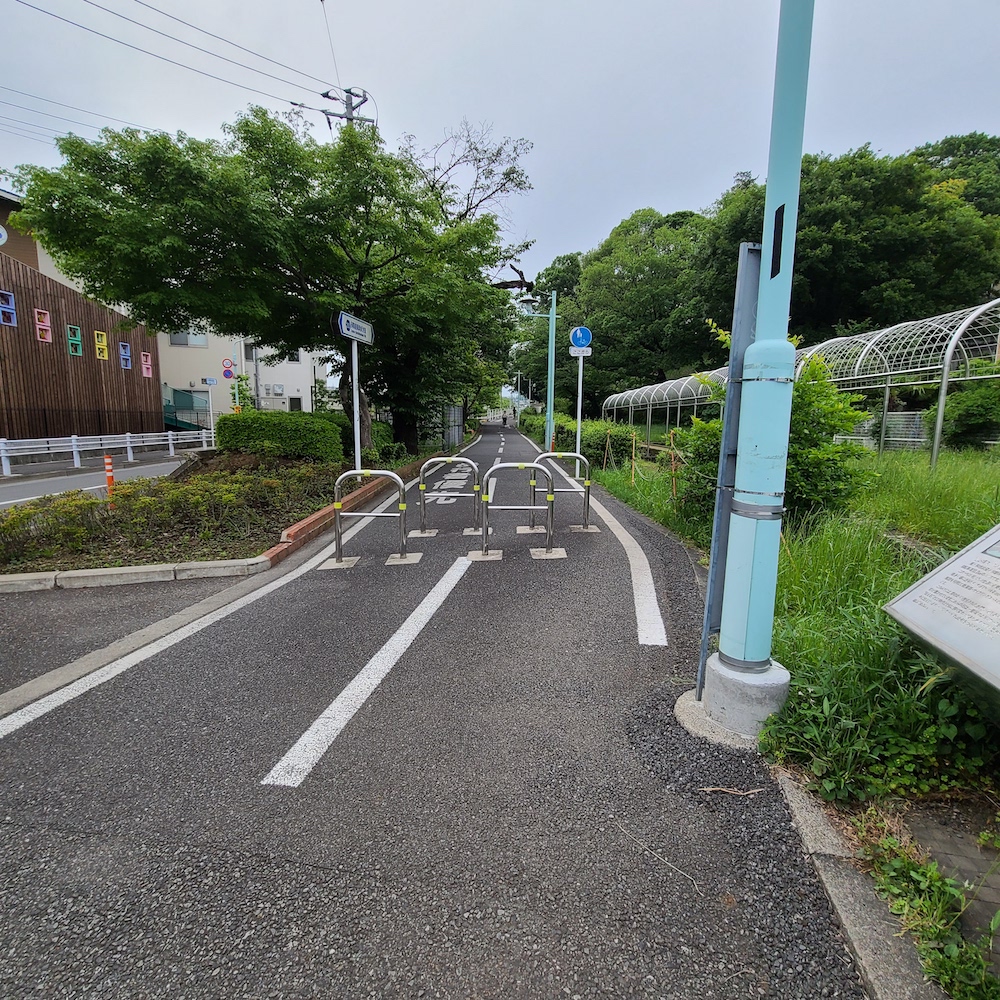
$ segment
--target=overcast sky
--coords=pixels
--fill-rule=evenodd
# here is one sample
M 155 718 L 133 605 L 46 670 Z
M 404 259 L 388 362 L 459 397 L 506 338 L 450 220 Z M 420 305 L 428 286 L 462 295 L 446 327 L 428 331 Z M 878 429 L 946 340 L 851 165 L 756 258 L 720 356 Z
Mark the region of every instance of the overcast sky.
M 581 0 L 420 0 L 325 0 L 337 65 L 335 70 L 320 0 L 148 0 L 153 7 L 330 83 L 365 89 L 376 99 L 380 131 L 392 149 L 406 132 L 430 146 L 461 122 L 490 123 L 496 136 L 525 137 L 535 145 L 525 164 L 535 189 L 511 203 L 512 238 L 537 241 L 523 261 L 532 274 L 563 252 L 592 249 L 630 212 L 649 205 L 663 212 L 707 208 L 741 170 L 765 174 L 779 0 L 625 0 L 617 5 Z M 61 129 L 95 137 L 95 130 L 41 115 L 39 111 L 104 125 L 106 121 L 65 108 L 69 105 L 158 129 L 210 138 L 252 101 L 280 111 L 295 99 L 321 108 L 321 85 L 187 28 L 134 0 L 94 0 L 109 9 L 293 82 L 269 79 L 182 46 L 79 0 L 25 0 L 34 7 L 274 96 L 264 97 L 190 72 L 82 30 L 14 0 L 0 0 L 1 86 L 33 95 L 32 99 L 1 89 L 0 128 L 38 134 Z M 804 148 L 837 154 L 867 142 L 887 154 L 945 136 L 974 130 L 1000 134 L 1000 74 L 992 43 L 1000 28 L 998 0 L 817 0 Z M 60 160 L 52 145 L 0 131 L 0 168 L 27 162 L 54 165 Z M 323 116 L 311 112 L 317 138 L 327 134 Z

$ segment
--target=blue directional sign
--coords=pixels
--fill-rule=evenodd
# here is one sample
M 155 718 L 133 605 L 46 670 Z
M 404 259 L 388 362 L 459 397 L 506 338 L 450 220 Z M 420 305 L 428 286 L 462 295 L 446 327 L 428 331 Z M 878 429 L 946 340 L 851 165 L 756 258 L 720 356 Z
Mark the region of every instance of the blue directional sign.
M 572 346 L 582 348 L 587 347 L 591 344 L 592 338 L 592 333 L 588 328 L 580 326 L 573 328 L 570 332 L 570 338 Z

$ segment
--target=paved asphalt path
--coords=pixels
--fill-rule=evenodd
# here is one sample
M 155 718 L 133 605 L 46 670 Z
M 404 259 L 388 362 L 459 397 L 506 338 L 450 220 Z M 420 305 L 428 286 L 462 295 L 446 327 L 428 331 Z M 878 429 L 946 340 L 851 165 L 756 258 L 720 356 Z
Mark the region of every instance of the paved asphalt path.
M 699 602 L 688 552 L 656 527 L 603 494 L 600 501 L 645 550 L 670 645 L 639 645 L 629 561 L 617 536 L 596 516 L 600 534 L 570 533 L 581 512 L 577 497 L 557 496 L 556 543 L 568 552 L 565 560 L 535 561 L 527 550 L 545 539 L 513 533 L 523 514 L 496 512 L 491 546 L 504 550 L 499 562 L 469 562 L 471 499 L 429 506 L 437 537 L 410 539 L 417 565 L 385 566 L 399 536 L 395 519 L 377 519 L 346 541 L 345 553 L 363 557 L 351 570 L 310 569 L 309 561 L 199 630 L 162 640 L 148 657 L 31 721 L 14 713 L 0 722 L 0 996 L 21 998 L 590 998 L 863 997 L 853 966 L 774 783 L 754 756 L 702 743 L 677 726 L 670 706 L 689 684 L 697 651 Z M 514 431 L 489 426 L 468 455 L 487 467 L 504 444 L 503 460 L 529 461 L 534 447 Z M 502 477 L 493 502 L 521 502 L 524 472 Z M 409 494 L 410 527 L 417 527 L 416 489 Z
M 23 476 L 0 477 L 0 509 L 41 497 L 73 490 L 82 490 L 90 492 L 104 491 L 107 486 L 103 468 L 96 470 L 41 477 L 27 475 Z M 123 481 L 143 477 L 153 478 L 169 474 L 182 462 L 180 458 L 149 464 L 124 464 L 122 459 L 115 458 L 115 481 Z M 30 470 L 30 466 L 23 467 Z

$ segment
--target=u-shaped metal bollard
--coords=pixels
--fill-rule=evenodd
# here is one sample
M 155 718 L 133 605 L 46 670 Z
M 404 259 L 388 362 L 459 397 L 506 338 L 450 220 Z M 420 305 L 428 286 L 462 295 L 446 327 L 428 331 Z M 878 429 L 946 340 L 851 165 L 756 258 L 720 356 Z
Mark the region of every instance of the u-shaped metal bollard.
M 335 561 L 339 563 L 343 562 L 341 517 L 398 517 L 400 524 L 400 559 L 406 559 L 405 494 L 405 485 L 397 474 L 388 470 L 355 470 L 347 471 L 339 476 L 335 483 L 334 499 Z M 351 478 L 365 479 L 370 478 L 388 478 L 396 484 L 399 496 L 397 512 L 342 512 L 342 483 Z
M 548 459 L 573 459 L 579 462 L 584 466 L 583 491 L 584 496 L 582 525 L 585 530 L 589 528 L 590 498 L 591 479 L 590 474 L 590 463 L 582 454 L 573 452 L 547 452 L 538 456 L 536 461 L 540 463 Z M 561 492 L 570 493 L 580 492 L 572 488 L 552 489 L 553 493 Z M 532 503 L 534 502 L 533 489 L 532 490 Z
M 474 518 L 473 527 L 478 529 L 480 522 L 480 512 L 478 500 L 481 490 L 480 472 L 478 464 L 472 460 L 461 456 L 429 458 L 421 467 L 419 476 L 420 514 L 420 532 L 426 532 L 426 506 L 425 501 L 426 497 L 436 498 L 445 497 L 472 496 L 474 505 Z M 473 470 L 474 480 L 473 491 L 469 493 L 455 491 L 427 492 L 425 480 L 427 472 L 434 471 L 446 464 L 456 464 L 469 467 Z
M 501 470 L 513 469 L 522 470 L 530 469 L 534 473 L 540 472 L 545 478 L 547 482 L 546 506 L 526 505 L 499 505 L 491 508 L 495 510 L 510 510 L 529 511 L 546 510 L 547 523 L 546 552 L 551 554 L 554 523 L 554 499 L 552 471 L 537 463 L 515 463 L 499 463 L 491 467 L 483 476 L 482 489 L 483 516 L 482 523 L 482 555 L 488 555 L 490 503 L 489 499 L 490 481 Z M 532 486 L 532 497 L 534 494 L 534 486 Z

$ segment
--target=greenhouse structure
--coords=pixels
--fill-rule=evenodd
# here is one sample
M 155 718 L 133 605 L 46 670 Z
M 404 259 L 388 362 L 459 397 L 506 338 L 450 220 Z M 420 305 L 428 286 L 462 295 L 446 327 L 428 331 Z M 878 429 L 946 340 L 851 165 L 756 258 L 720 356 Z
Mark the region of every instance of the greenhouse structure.
M 939 385 L 936 421 L 932 442 L 932 465 L 938 460 L 948 386 L 954 382 L 1000 377 L 1000 298 L 983 305 L 915 321 L 904 322 L 888 328 L 830 340 L 797 351 L 795 373 L 797 379 L 809 358 L 820 355 L 829 369 L 832 381 L 845 391 L 882 391 L 884 395 L 878 438 L 880 451 L 885 442 L 890 390 L 904 386 Z M 727 381 L 728 367 L 611 394 L 602 404 L 603 417 L 635 423 L 645 419 L 647 444 L 651 443 L 654 412 L 667 422 L 679 424 L 685 409 L 696 415 L 699 408 L 713 403 L 713 385 L 724 386 Z

